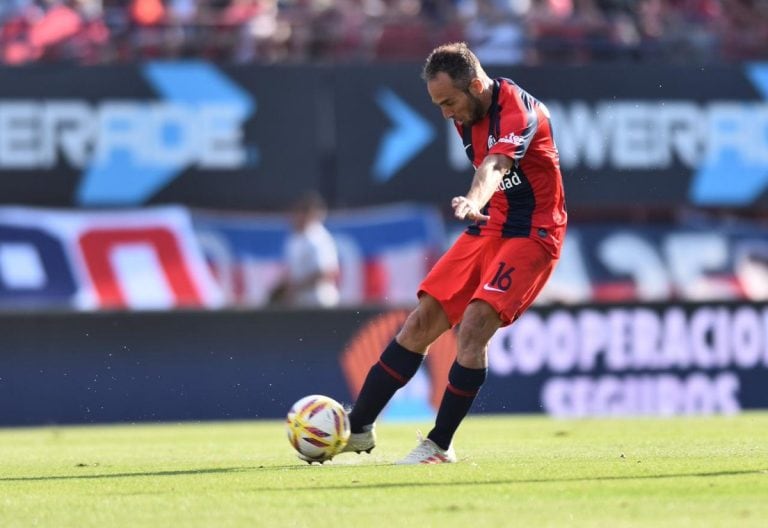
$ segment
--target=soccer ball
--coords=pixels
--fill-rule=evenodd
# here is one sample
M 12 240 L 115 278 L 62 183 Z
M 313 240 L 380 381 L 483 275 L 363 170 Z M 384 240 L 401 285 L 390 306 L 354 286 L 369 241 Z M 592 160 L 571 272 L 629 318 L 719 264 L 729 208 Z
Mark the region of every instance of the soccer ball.
M 346 445 L 350 434 L 350 426 L 348 416 L 342 405 L 333 399 L 323 395 L 309 395 L 299 400 L 293 404 L 286 417 L 286 430 L 290 443 L 307 462 L 325 462 L 341 452 Z

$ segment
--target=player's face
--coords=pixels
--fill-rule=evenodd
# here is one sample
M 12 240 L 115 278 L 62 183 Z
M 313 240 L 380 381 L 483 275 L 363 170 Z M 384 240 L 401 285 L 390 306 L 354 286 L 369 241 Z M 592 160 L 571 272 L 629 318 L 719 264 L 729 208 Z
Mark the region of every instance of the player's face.
M 443 117 L 447 119 L 453 119 L 456 124 L 470 126 L 481 120 L 486 114 L 478 94 L 474 93 L 476 82 L 470 85 L 469 89 L 461 90 L 455 86 L 452 79 L 445 72 L 440 72 L 432 79 L 427 82 L 427 90 L 434 104 L 440 107 Z

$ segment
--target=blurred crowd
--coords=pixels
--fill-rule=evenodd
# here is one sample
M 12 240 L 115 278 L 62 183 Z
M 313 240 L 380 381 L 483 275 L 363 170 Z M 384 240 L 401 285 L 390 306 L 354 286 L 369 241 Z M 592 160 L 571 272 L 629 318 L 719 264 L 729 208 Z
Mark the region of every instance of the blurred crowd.
M 35 62 L 59 62 L 99 64 L 147 59 L 196 57 L 232 63 L 407 61 L 420 61 L 435 44 L 447 41 L 467 40 L 484 62 L 490 64 L 584 63 L 598 61 L 631 61 L 702 62 L 768 59 L 768 0 L 0 0 L 0 62 L 14 65 Z

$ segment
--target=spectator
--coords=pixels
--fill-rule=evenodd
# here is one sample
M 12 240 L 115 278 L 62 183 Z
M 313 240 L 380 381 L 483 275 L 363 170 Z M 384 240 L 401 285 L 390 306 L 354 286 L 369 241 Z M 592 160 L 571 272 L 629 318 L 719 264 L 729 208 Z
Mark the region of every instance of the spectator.
M 165 19 L 165 8 L 161 0 L 133 0 L 130 5 L 129 11 L 132 19 L 138 26 L 151 26 L 159 24 Z
M 337 285 L 339 265 L 336 243 L 323 224 L 326 214 L 326 206 L 319 194 L 311 192 L 302 196 L 291 209 L 292 223 L 292 232 L 286 241 L 284 254 L 286 269 L 284 277 L 271 294 L 272 302 L 299 307 L 316 307 L 329 308 L 339 304 L 339 290 Z
M 621 59 L 710 62 L 717 60 L 764 60 L 768 58 L 768 3 L 764 0 L 0 0 L 0 63 L 21 64 L 37 61 L 76 61 L 82 64 L 162 58 L 199 57 L 220 62 L 259 63 L 290 62 L 340 62 L 379 60 L 420 62 L 425 52 L 440 43 L 469 40 L 484 63 L 497 64 L 580 63 Z
M 722 0 L 724 16 L 721 30 L 722 34 L 722 53 L 724 58 L 728 60 L 749 60 L 757 58 L 768 59 L 768 3 L 764 0 Z
M 530 4 L 519 2 L 500 2 L 493 0 L 477 0 L 473 2 L 465 2 L 462 7 L 466 10 L 464 15 L 468 20 L 466 32 L 470 45 L 482 63 L 492 65 L 510 65 L 524 63 L 526 58 L 526 36 L 521 17 Z

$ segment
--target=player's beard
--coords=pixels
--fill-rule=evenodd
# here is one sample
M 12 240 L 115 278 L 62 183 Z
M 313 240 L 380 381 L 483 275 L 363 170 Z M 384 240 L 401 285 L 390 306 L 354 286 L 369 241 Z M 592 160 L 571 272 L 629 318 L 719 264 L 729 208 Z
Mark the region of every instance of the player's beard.
M 467 90 L 466 92 L 468 101 L 468 111 L 469 119 L 462 124 L 467 126 L 472 126 L 484 118 L 486 112 L 480 99 Z

